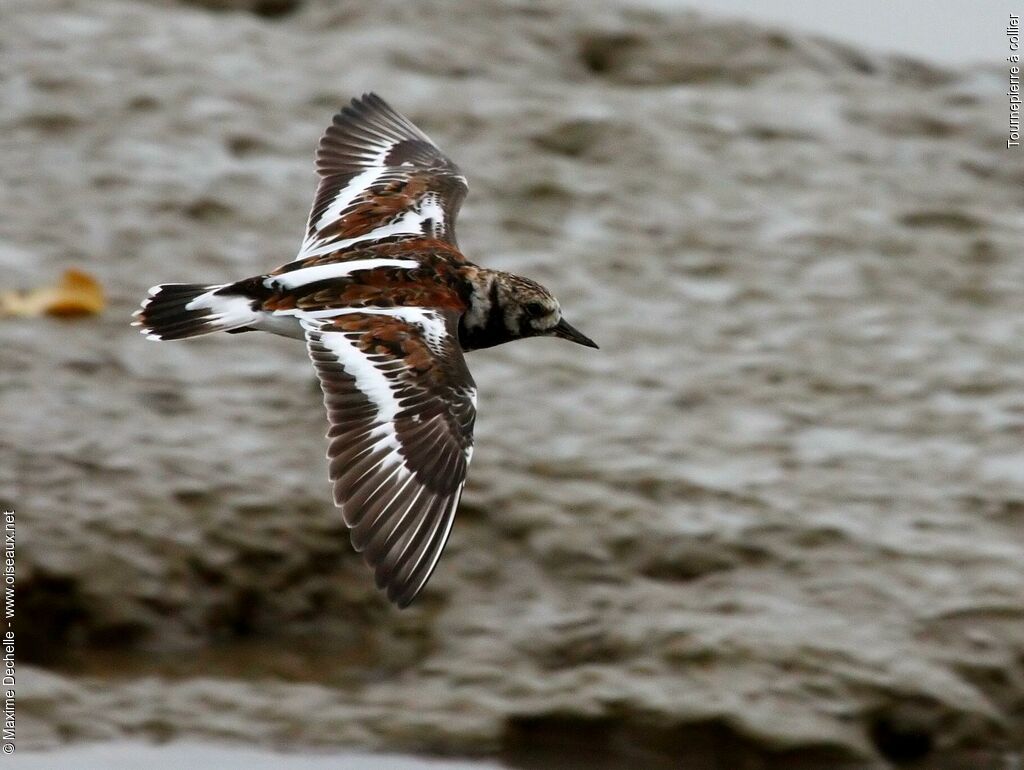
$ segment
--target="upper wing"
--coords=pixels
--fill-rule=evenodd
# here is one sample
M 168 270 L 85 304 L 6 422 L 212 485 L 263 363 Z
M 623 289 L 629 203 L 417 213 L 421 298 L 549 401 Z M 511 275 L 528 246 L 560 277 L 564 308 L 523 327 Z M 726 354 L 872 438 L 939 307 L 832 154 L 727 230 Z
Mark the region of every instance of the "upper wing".
M 457 313 L 409 306 L 345 312 L 327 320 L 303 320 L 309 353 L 321 383 L 329 420 L 329 475 L 334 487 L 334 501 L 341 509 L 354 546 L 374 570 L 377 587 L 386 587 L 388 598 L 402 608 L 410 604 L 428 580 L 447 541 L 472 452 L 476 389 L 457 340 Z
M 425 134 L 376 95 L 371 93 L 353 101 L 339 112 L 320 140 L 316 156 L 316 168 L 321 177 L 298 259 L 321 255 L 358 243 L 412 236 L 437 238 L 456 245 L 454 232 L 455 218 L 468 189 L 465 177 Z

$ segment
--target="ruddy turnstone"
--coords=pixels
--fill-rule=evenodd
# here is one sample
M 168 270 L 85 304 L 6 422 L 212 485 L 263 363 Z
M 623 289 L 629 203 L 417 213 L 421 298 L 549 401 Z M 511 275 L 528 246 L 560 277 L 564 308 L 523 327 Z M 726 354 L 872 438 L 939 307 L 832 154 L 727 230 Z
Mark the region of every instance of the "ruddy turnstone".
M 566 321 L 554 295 L 533 280 L 476 265 L 459 252 L 454 231 L 456 216 L 468 189 L 465 177 L 426 135 L 372 92 L 342 108 L 321 138 L 315 155 L 319 183 L 298 257 L 267 274 L 221 285 L 163 284 L 151 288 L 134 322 L 152 340 L 175 340 L 216 332 L 264 331 L 304 340 L 322 388 L 329 421 L 329 477 L 353 545 L 374 571 L 377 584 L 398 607 L 408 606 L 427 583 L 448 538 L 472 454 L 477 390 L 462 353 L 528 337 L 555 336 L 594 348 L 598 346 Z

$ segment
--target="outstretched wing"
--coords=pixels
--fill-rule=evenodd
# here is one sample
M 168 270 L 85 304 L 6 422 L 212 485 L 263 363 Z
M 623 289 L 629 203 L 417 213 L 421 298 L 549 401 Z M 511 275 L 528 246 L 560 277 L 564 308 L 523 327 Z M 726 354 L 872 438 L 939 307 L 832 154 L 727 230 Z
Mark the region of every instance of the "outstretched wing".
M 457 313 L 413 306 L 345 312 L 330 319 L 303 320 L 309 353 L 321 383 L 330 424 L 328 458 L 335 503 L 341 508 L 353 545 L 375 572 L 376 583 L 399 608 L 410 604 L 429 579 L 448 538 L 472 453 L 476 389 L 457 340 Z
M 297 259 L 319 256 L 359 243 L 407 237 L 434 237 L 456 246 L 454 228 L 456 215 L 468 190 L 465 177 L 425 134 L 376 95 L 371 93 L 354 100 L 337 114 L 321 139 L 316 153 L 316 167 L 321 178 L 307 225 L 305 237 Z

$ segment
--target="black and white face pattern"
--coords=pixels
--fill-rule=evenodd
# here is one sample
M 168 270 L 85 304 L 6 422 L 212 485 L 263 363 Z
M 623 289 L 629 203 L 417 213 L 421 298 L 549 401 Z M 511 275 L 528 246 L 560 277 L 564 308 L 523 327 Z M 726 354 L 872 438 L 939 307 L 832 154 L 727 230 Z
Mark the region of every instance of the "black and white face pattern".
M 512 339 L 550 335 L 562 319 L 562 311 L 557 299 L 544 287 L 528 279 L 516 275 L 506 274 L 499 277 L 497 294 L 504 324 Z
M 536 282 L 510 273 L 481 270 L 471 281 L 473 289 L 468 299 L 468 308 L 460 321 L 459 338 L 462 348 L 467 351 L 491 347 L 518 339 L 542 336 L 555 336 L 583 345 L 596 348 L 596 344 L 569 324 L 564 318 L 558 300 L 545 288 Z

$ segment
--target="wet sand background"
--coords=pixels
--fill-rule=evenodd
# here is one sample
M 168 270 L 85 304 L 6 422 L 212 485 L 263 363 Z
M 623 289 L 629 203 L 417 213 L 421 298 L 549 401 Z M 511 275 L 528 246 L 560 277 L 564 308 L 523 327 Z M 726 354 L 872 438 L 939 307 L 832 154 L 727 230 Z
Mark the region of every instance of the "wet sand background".
M 262 746 L 501 756 L 510 765 L 547 766 L 571 754 L 588 766 L 778 767 L 1004 766 L 1004 753 L 1024 745 L 1024 259 L 1024 163 L 1005 149 L 1006 87 L 999 69 L 946 70 L 777 29 L 586 2 L 329 3 L 317 0 L 249 0 L 185 3 L 18 0 L 7 10 L 0 40 L 0 264 L 11 287 L 50 283 L 68 265 L 91 270 L 109 291 L 110 310 L 95 320 L 0 320 L 0 503 L 18 512 L 19 751 L 101 740 L 216 740 Z M 294 255 L 313 190 L 312 148 L 334 110 L 351 95 L 375 89 L 424 128 L 466 171 L 472 188 L 458 230 L 470 258 L 536 278 L 556 291 L 571 321 L 601 344 L 600 352 L 540 339 L 475 354 L 469 360 L 481 391 L 476 453 L 460 516 L 439 569 L 417 606 L 398 614 L 376 592 L 328 500 L 321 400 L 301 344 L 258 334 L 155 345 L 126 325 L 145 288 L 160 281 L 221 281 L 257 273 Z

